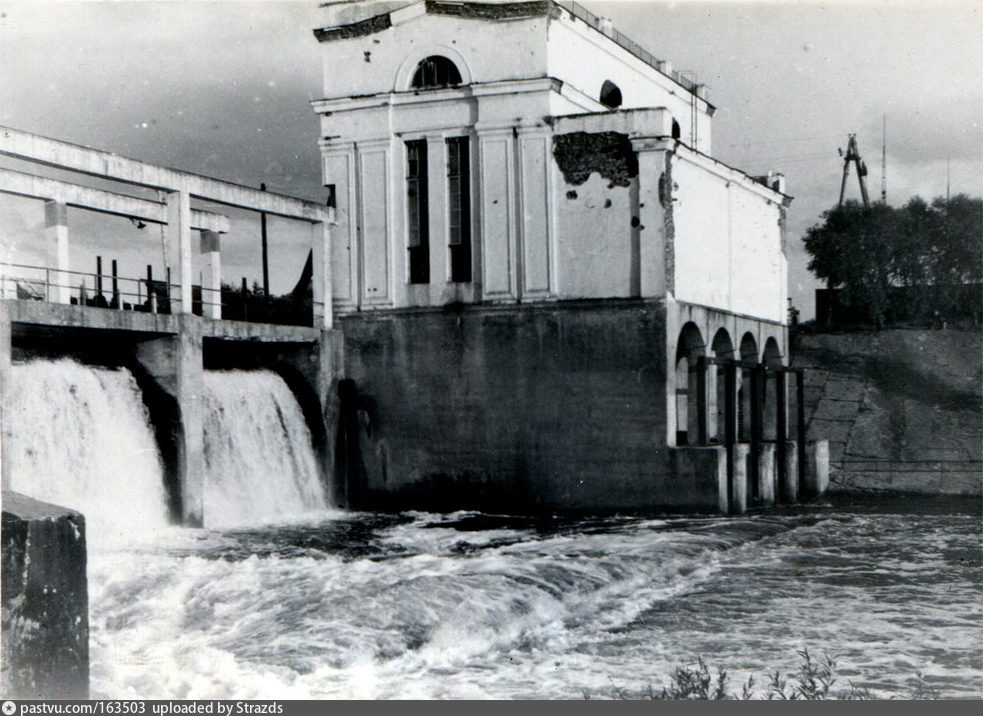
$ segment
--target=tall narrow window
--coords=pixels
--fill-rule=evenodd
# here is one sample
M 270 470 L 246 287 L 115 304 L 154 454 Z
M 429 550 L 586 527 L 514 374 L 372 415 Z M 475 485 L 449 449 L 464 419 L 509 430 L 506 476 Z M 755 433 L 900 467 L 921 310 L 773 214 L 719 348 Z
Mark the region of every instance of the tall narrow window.
M 470 282 L 472 278 L 471 260 L 472 256 L 471 245 L 470 171 L 469 148 L 469 137 L 455 137 L 447 140 L 448 171 L 448 209 L 449 241 L 451 257 L 451 282 Z
M 429 283 L 428 183 L 427 178 L 427 144 L 425 139 L 406 142 L 407 158 L 407 220 L 408 230 L 409 276 L 410 283 Z

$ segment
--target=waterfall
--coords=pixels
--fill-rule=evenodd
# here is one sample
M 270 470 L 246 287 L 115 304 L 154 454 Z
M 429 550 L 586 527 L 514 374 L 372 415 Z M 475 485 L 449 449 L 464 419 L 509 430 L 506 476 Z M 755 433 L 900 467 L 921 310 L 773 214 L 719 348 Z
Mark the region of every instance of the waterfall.
M 91 367 L 66 359 L 33 361 L 12 366 L 9 402 L 10 415 L 5 415 L 11 434 L 10 488 L 32 497 L 81 511 L 87 519 L 88 533 L 96 539 L 138 533 L 147 535 L 169 524 L 161 462 L 149 417 L 136 381 L 128 370 Z
M 326 503 L 313 450 L 311 437 L 302 412 L 293 394 L 280 376 L 270 371 L 205 371 L 202 400 L 205 468 L 204 493 L 204 519 L 207 527 L 247 526 L 325 511 Z

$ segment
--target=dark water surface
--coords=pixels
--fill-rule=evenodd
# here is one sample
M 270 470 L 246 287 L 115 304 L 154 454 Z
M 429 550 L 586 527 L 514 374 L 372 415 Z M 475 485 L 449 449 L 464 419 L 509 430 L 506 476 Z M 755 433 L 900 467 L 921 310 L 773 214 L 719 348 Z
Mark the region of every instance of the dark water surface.
M 137 546 L 93 545 L 90 564 L 92 696 L 167 698 L 580 698 L 585 689 L 597 697 L 662 685 L 676 665 L 692 665 L 699 656 L 729 672 L 733 692 L 752 673 L 761 685 L 767 672 L 796 670 L 799 649 L 835 654 L 839 668 L 836 689 L 859 685 L 882 697 L 906 697 L 919 685 L 942 697 L 983 698 L 983 560 L 979 502 L 899 500 L 860 503 L 841 500 L 783 513 L 726 518 L 714 517 L 527 519 L 474 514 L 335 514 L 298 523 L 231 532 L 174 528 Z

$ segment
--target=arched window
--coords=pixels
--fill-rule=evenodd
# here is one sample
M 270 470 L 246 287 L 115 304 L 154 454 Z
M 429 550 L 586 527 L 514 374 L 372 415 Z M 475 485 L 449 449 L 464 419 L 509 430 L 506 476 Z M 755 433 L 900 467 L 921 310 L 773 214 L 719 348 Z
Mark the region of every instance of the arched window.
M 441 88 L 460 85 L 462 81 L 461 75 L 455 64 L 445 56 L 434 55 L 421 60 L 418 64 L 411 82 L 411 89 Z
M 673 139 L 679 139 L 681 136 L 681 129 L 679 123 L 673 118 L 671 130 L 671 135 Z
M 602 86 L 600 96 L 600 102 L 607 107 L 613 109 L 618 108 L 623 103 L 622 94 L 619 87 L 609 80 L 605 80 Z

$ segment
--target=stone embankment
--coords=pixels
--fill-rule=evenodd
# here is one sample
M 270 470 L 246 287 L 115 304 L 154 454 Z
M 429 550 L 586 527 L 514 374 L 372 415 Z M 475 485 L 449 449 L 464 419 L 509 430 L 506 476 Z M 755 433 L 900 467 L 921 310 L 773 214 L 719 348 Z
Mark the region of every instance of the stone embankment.
M 804 334 L 797 337 L 792 354 L 794 367 L 807 368 L 804 402 L 808 439 L 829 439 L 830 490 L 879 490 L 980 496 L 983 479 L 983 348 L 979 331 L 893 329 L 876 332 Z

